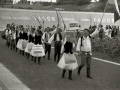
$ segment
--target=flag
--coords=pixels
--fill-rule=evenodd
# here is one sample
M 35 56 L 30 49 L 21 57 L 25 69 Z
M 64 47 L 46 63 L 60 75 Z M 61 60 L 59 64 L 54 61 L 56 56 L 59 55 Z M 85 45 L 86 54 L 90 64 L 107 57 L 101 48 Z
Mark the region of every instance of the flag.
M 108 3 L 111 4 L 115 5 L 114 18 L 115 22 L 120 19 L 120 12 L 118 4 L 118 0 L 108 0 Z
M 34 18 L 39 22 L 40 26 L 42 26 L 41 23 L 37 17 Z
M 61 14 L 59 11 L 56 11 L 57 16 L 58 20 L 58 24 L 57 27 L 58 29 L 58 27 L 62 29 L 61 33 L 63 37 L 64 38 L 66 31 L 65 29 L 66 27 L 65 23 Z
M 56 11 L 58 20 L 58 25 L 56 26 L 62 29 L 64 29 L 64 23 L 61 13 L 58 11 Z

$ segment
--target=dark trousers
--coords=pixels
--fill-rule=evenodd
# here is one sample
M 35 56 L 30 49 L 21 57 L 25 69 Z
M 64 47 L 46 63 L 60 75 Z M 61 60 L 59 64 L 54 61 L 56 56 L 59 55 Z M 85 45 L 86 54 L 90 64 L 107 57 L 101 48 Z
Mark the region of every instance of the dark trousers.
M 72 79 L 72 70 L 69 70 L 69 79 Z M 67 70 L 63 69 L 62 78 L 64 78 L 66 71 Z
M 16 37 L 16 43 L 15 41 L 16 45 L 16 47 L 19 40 L 19 37 Z M 17 46 L 16 48 L 16 53 L 17 51 Z
M 78 74 L 79 74 L 82 68 L 86 65 L 87 65 L 87 69 L 86 67 L 87 71 L 87 75 L 90 76 L 90 69 L 92 57 L 90 54 L 91 53 L 87 53 L 83 52 L 81 54 L 81 63 L 78 69 Z
M 46 42 L 45 45 L 45 55 L 48 51 L 48 59 L 50 59 L 51 46 L 52 45 L 48 45 Z
M 54 61 L 56 61 L 56 56 L 57 58 L 57 63 L 58 63 L 60 59 L 61 47 L 61 41 L 56 41 L 54 44 L 54 53 L 55 51 L 54 56 Z

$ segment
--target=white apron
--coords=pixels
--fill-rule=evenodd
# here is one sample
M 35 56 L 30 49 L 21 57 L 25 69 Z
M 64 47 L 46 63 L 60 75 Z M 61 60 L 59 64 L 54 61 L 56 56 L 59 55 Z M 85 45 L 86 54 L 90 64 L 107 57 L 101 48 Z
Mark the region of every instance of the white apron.
M 62 69 L 71 70 L 73 70 L 77 68 L 78 66 L 78 64 L 75 56 L 74 53 L 72 54 L 69 53 L 69 54 L 64 53 L 59 62 L 57 66 Z
M 25 49 L 25 52 L 30 54 L 31 51 L 33 46 L 34 46 L 34 43 L 30 42 L 31 43 L 28 43 Z
M 43 46 L 38 44 L 39 45 L 35 45 L 33 46 L 30 54 L 35 57 L 41 57 L 45 56 L 45 54 Z

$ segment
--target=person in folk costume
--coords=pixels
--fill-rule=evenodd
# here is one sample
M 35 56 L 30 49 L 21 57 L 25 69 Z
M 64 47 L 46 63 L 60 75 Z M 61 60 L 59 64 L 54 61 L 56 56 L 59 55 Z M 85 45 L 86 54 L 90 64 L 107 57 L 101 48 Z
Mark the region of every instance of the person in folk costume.
M 17 48 L 19 49 L 20 53 L 21 55 L 23 50 L 22 46 L 22 42 L 24 37 L 23 36 L 23 27 L 24 26 L 20 25 L 20 29 L 19 36 L 19 40 L 17 44 Z
M 10 28 L 8 30 L 8 35 L 7 40 L 8 48 L 9 48 L 11 44 L 11 38 L 12 32 L 11 28 L 12 29 L 10 24 Z
M 72 38 L 71 40 L 70 34 L 69 37 L 67 34 L 66 36 L 62 46 L 61 53 L 63 53 L 63 55 L 60 60 L 57 66 L 62 69 L 63 69 L 62 76 L 63 79 L 64 77 L 67 69 L 68 71 L 69 69 L 69 77 L 68 77 L 71 81 L 72 79 L 72 71 L 78 67 L 78 64 L 75 56 L 73 51 L 73 47 L 75 47 L 75 43 L 74 45 Z
M 34 47 L 34 42 L 35 32 L 34 34 L 35 29 L 33 27 L 32 29 L 28 31 L 28 43 L 26 47 L 25 51 L 27 54 L 27 59 L 29 59 L 30 53 L 32 49 L 33 45 Z M 32 58 L 33 58 L 33 57 L 32 56 Z
M 23 28 L 23 35 L 22 48 L 23 54 L 24 56 L 24 52 L 26 47 L 28 43 L 28 38 L 27 29 L 25 28 Z M 27 57 L 27 54 L 26 55 Z
M 7 38 L 6 37 L 8 34 L 8 25 L 7 23 L 5 30 L 4 28 L 4 32 L 1 34 L 1 38 L 6 40 Z M 6 45 L 7 45 L 7 44 L 6 43 Z
M 16 26 L 15 30 L 16 36 L 15 43 L 16 49 L 16 53 L 17 51 L 17 44 L 19 40 L 20 37 L 19 36 L 20 31 L 19 26 Z
M 97 29 L 91 34 L 89 34 L 89 30 L 88 29 L 84 29 L 84 35 L 83 36 L 79 38 L 76 49 L 77 52 L 78 50 L 78 54 L 81 58 L 81 63 L 78 69 L 77 74 L 80 75 L 80 72 L 83 67 L 87 64 L 87 69 L 86 67 L 87 71 L 87 78 L 93 79 L 90 74 L 91 64 L 92 56 L 92 52 L 91 39 L 96 36 L 99 32 L 99 30 L 100 24 Z
M 31 54 L 34 58 L 34 63 L 36 63 L 36 59 L 38 56 L 38 63 L 40 66 L 40 63 L 41 57 L 45 56 L 44 47 L 43 49 L 42 42 L 42 35 L 40 31 L 41 30 L 36 30 L 35 35 L 35 40 L 33 48 L 32 46 Z
M 12 49 L 15 50 L 15 42 L 16 36 L 15 25 L 12 27 L 12 34 L 11 47 L 11 51 Z
M 13 38 L 15 30 L 13 22 L 11 25 L 11 29 L 10 34 L 11 32 L 10 37 L 10 45 L 12 51 L 13 43 Z
M 43 34 L 42 39 L 45 45 L 45 55 L 48 51 L 48 60 L 50 60 L 50 56 L 51 48 L 51 44 L 48 44 L 48 41 L 51 36 L 50 30 L 48 26 L 45 31 L 47 31 Z
M 102 41 L 103 40 L 104 32 L 103 25 L 100 26 L 99 37 Z
M 61 28 L 58 27 L 55 34 L 53 34 L 51 38 L 48 40 L 48 44 L 49 44 L 53 43 L 51 42 L 54 41 L 54 60 L 56 63 L 56 56 L 57 58 L 57 63 L 58 63 L 60 59 L 60 55 L 62 43 L 62 39 Z
M 7 24 L 5 31 L 6 42 L 6 46 L 9 46 L 8 40 L 10 27 L 10 24 Z

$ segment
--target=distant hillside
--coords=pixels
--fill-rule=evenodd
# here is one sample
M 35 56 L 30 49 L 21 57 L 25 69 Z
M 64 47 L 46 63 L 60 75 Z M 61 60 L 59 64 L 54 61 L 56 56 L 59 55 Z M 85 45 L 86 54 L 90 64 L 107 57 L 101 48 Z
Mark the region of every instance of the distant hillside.
M 65 1 L 61 3 L 63 4 L 57 3 L 58 4 L 50 3 L 41 3 L 37 4 L 39 3 L 31 5 L 29 4 L 22 4 L 10 5 L 12 4 L 5 5 L 1 4 L 0 7 L 7 8 L 12 8 L 16 9 L 14 8 L 19 9 L 29 9 L 32 10 L 30 9 L 35 10 L 55 10 L 55 8 L 61 8 L 65 10 L 66 11 L 79 11 L 94 12 L 103 12 L 103 11 L 105 7 L 105 3 L 100 2 L 94 3 L 87 3 L 89 4 L 86 3 L 82 5 L 76 5 L 75 1 L 78 1 L 76 0 L 73 1 L 75 2 L 73 4 L 69 4 L 74 0 L 61 0 L 59 1 Z M 110 4 L 109 4 L 106 11 L 109 12 L 113 12 L 113 9 L 112 9 L 114 6 Z M 120 7 L 120 0 L 118 0 L 119 5 Z M 89 0 L 83 0 L 87 2 Z

